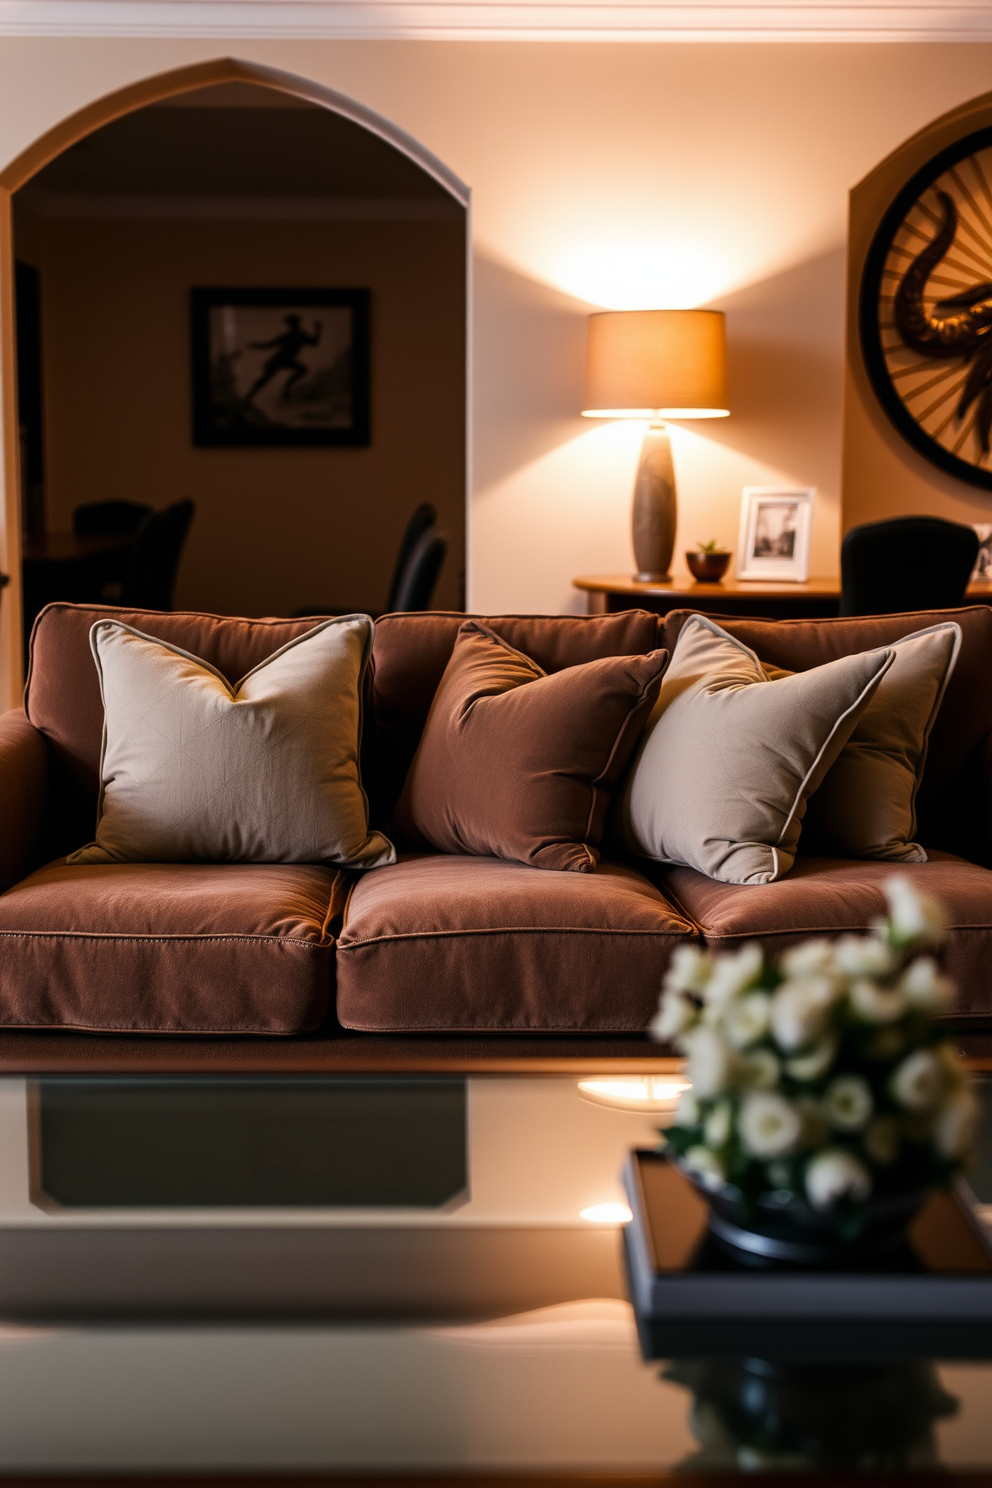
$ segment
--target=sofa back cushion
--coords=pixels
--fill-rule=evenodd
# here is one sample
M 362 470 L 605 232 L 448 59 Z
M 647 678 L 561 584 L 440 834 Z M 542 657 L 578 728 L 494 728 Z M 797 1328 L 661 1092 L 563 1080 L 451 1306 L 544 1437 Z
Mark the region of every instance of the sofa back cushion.
M 990 854 L 988 808 L 982 770 L 982 751 L 992 730 L 992 607 L 976 607 L 895 615 L 829 619 L 768 621 L 719 617 L 719 625 L 755 651 L 762 661 L 787 671 L 803 671 L 854 653 L 883 647 L 904 636 L 947 621 L 955 621 L 962 630 L 961 649 L 929 739 L 926 764 L 917 800 L 918 838 L 923 846 L 955 852 L 977 861 L 986 861 Z M 682 610 L 667 614 L 660 644 L 673 651 L 681 628 L 692 611 Z
M 365 786 L 370 796 L 372 822 L 383 830 L 388 827 L 427 720 L 430 707 L 466 616 L 456 612 L 424 612 L 385 616 L 377 622 L 373 653 L 371 720 L 363 756 Z M 661 646 L 662 618 L 645 611 L 632 610 L 610 615 L 586 616 L 504 616 L 483 618 L 485 626 L 548 673 L 609 657 L 644 654 Z
M 201 658 L 233 684 L 280 648 L 314 626 L 315 620 L 244 619 L 183 612 L 162 612 L 116 609 L 104 606 L 55 603 L 41 612 L 32 633 L 25 704 L 29 719 L 49 741 L 52 771 L 52 818 L 55 831 L 51 852 L 59 853 L 76 848 L 92 838 L 99 787 L 99 771 L 104 715 L 99 679 L 90 648 L 90 628 L 101 617 L 117 620 Z
M 77 848 L 92 837 L 98 795 L 103 713 L 98 674 L 90 650 L 90 628 L 100 618 L 114 619 L 203 659 L 233 684 L 280 648 L 314 627 L 315 619 L 249 619 L 184 612 L 158 612 L 56 602 L 41 612 L 32 634 L 26 700 L 28 716 L 49 742 L 52 772 L 53 822 L 58 825 L 51 849 L 52 855 Z M 381 828 L 389 823 L 434 696 L 465 614 L 424 612 L 389 616 L 377 621 L 370 696 L 366 697 L 362 768 L 372 823 Z M 647 653 L 660 645 L 661 620 L 645 611 L 626 611 L 613 616 L 495 617 L 484 622 L 511 645 L 532 657 L 547 673 L 607 656 Z

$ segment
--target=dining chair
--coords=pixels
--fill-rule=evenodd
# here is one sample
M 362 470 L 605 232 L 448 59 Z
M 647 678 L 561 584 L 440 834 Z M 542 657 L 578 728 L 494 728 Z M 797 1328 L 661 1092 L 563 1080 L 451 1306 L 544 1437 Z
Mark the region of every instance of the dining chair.
M 188 499 L 173 504 L 161 511 L 154 511 L 145 517 L 135 533 L 126 559 L 119 603 L 127 607 L 167 611 L 172 608 L 173 590 L 182 552 L 195 511 L 195 504 Z
M 77 536 L 131 536 L 154 508 L 146 504 L 122 500 L 108 500 L 80 505 L 74 509 L 72 520 L 73 533 Z
M 392 597 L 390 612 L 405 612 L 422 611 L 429 608 L 448 550 L 448 539 L 446 534 L 434 525 L 425 530 L 408 555 L 403 571 L 399 576 Z
M 326 603 L 306 606 L 294 610 L 294 617 L 341 615 L 353 613 L 368 613 L 375 619 L 381 614 L 428 607 L 447 552 L 448 538 L 436 529 L 437 509 L 431 502 L 423 502 L 415 509 L 408 522 L 399 546 L 385 606 L 382 610 L 353 605 L 347 609 Z M 423 545 L 425 538 L 433 531 L 441 540 Z
M 903 516 L 860 525 L 846 532 L 841 547 L 841 616 L 892 614 L 963 606 L 967 587 L 978 553 L 980 540 L 972 527 L 933 516 Z

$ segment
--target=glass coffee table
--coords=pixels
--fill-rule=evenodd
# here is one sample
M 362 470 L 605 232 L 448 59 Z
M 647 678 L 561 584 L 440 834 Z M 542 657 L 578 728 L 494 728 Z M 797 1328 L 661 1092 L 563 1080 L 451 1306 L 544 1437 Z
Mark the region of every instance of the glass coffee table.
M 622 1164 L 630 1148 L 652 1146 L 682 1083 L 673 1067 L 649 1076 L 585 1072 L 577 1059 L 572 1073 L 395 1073 L 40 1077 L 0 1079 L 0 1477 L 232 1475 L 468 1479 L 657 1479 L 673 1473 L 838 1470 L 968 1473 L 992 1470 L 992 1338 L 988 1359 L 875 1357 L 854 1339 L 851 1358 L 767 1358 L 758 1348 L 662 1359 L 628 1306 L 623 1250 Z M 992 1077 L 984 1078 L 984 1148 L 972 1183 L 992 1222 Z

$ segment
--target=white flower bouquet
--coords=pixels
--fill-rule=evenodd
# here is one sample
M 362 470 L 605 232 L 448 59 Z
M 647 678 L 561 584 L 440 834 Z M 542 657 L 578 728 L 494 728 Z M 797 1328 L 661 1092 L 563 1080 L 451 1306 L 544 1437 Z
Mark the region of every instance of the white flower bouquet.
M 857 1237 L 866 1204 L 878 1197 L 948 1184 L 970 1158 L 977 1120 L 977 1104 L 955 1050 L 933 1021 L 952 1006 L 955 990 L 930 953 L 947 935 L 941 906 L 919 894 L 905 877 L 886 883 L 890 917 L 875 923 L 872 935 L 811 940 L 786 952 L 774 966 L 754 943 L 713 958 L 703 950 L 682 947 L 673 957 L 651 1034 L 684 1052 L 691 1086 L 680 1099 L 674 1125 L 664 1133 L 668 1145 L 699 1187 L 732 1196 L 748 1210 L 759 1202 L 800 1203 L 831 1218 L 840 1237 Z

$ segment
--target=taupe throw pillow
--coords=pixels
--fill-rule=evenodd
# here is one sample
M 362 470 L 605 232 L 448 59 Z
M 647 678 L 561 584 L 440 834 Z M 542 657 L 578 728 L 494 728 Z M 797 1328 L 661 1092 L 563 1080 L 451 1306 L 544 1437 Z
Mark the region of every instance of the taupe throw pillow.
M 845 658 L 778 680 L 768 681 L 756 655 L 706 617 L 692 616 L 683 627 L 660 693 L 618 802 L 621 832 L 628 846 L 645 857 L 695 868 L 712 878 L 739 884 L 765 884 L 778 878 L 792 867 L 806 801 L 842 749 L 892 661 L 892 650 L 885 648 Z
M 324 862 L 366 868 L 395 862 L 395 850 L 385 837 L 369 830 L 367 803 L 360 780 L 358 755 L 362 722 L 362 684 L 371 651 L 373 625 L 366 615 L 327 620 L 280 649 L 233 686 L 213 667 L 181 649 L 112 620 L 99 620 L 91 629 L 91 647 L 97 664 L 105 712 L 96 840 L 67 859 L 74 864 L 132 861 Z
M 446 852 L 496 856 L 548 869 L 586 872 L 596 866 L 610 793 L 631 754 L 655 699 L 669 653 L 659 650 L 643 655 L 602 658 L 550 674 L 478 621 L 463 623 L 434 700 L 397 809 L 397 827 L 408 840 Z
M 925 764 L 929 735 L 960 650 L 962 632 L 959 625 L 949 621 L 890 642 L 893 659 L 840 754 L 809 801 L 803 828 L 803 850 L 832 856 L 908 862 L 926 862 L 926 851 L 913 840 L 916 829 L 915 800 Z M 766 676 L 772 679 L 792 674 L 764 665 Z

